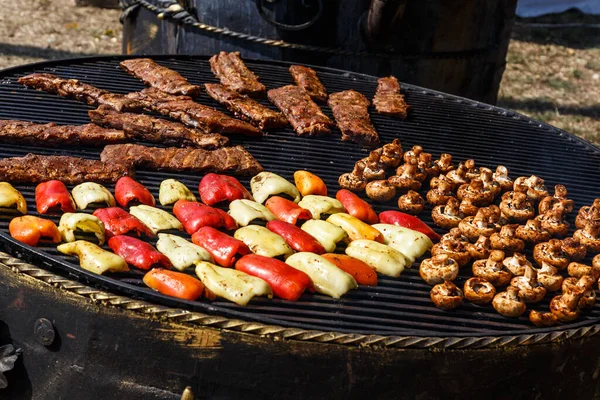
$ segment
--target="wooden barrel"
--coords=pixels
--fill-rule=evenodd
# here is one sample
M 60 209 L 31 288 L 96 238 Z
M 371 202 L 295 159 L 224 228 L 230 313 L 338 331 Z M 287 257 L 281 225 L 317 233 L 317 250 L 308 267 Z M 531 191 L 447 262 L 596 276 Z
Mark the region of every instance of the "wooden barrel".
M 402 81 L 495 104 L 504 67 L 509 38 L 515 15 L 516 0 L 427 0 L 416 2 L 402 0 L 183 0 L 183 8 L 174 0 L 121 0 L 124 7 L 124 54 L 211 54 L 220 51 L 240 50 L 243 57 L 280 60 L 319 65 L 382 76 L 394 74 Z

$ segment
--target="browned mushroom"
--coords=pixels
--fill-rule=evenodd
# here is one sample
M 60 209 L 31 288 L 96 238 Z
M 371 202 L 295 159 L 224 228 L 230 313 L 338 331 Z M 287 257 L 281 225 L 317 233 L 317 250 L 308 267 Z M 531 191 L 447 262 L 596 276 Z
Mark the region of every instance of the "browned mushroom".
M 449 171 L 446 175 L 450 180 L 454 182 L 455 186 L 455 187 L 459 187 L 461 185 L 469 182 L 469 179 L 467 179 L 466 174 L 468 169 L 464 163 L 460 163 L 456 169 Z
M 471 256 L 472 259 L 476 260 L 483 259 L 488 259 L 489 255 L 492 250 L 490 241 L 489 237 L 481 235 L 475 243 L 470 243 L 466 245 L 467 250 Z
M 580 261 L 584 259 L 587 253 L 587 248 L 577 240 L 573 238 L 567 238 L 562 240 L 562 249 L 568 256 L 571 261 Z
M 502 190 L 499 184 L 493 178 L 493 172 L 490 168 L 480 167 L 480 173 L 479 178 L 483 183 L 484 189 L 494 193 L 494 197 L 498 195 Z
M 508 169 L 504 166 L 498 165 L 493 175 L 493 179 L 500 185 L 502 193 L 511 190 L 513 187 L 513 180 L 509 177 L 508 173 Z
M 443 205 L 447 203 L 450 198 L 454 197 L 453 190 L 454 183 L 443 175 L 438 176 L 431 179 L 430 184 L 430 190 L 427 192 L 426 197 L 428 202 L 433 205 Z
M 468 199 L 465 199 L 460 202 L 459 208 L 459 212 L 465 216 L 472 216 L 476 215 L 479 209 L 479 207 L 474 204 L 473 204 L 472 200 Z
M 533 256 L 537 264 L 541 266 L 543 263 L 547 263 L 558 269 L 566 269 L 570 261 L 567 255 L 563 252 L 561 240 L 555 239 L 551 239 L 550 241 L 536 244 L 533 251 Z
M 423 260 L 420 265 L 419 272 L 422 279 L 431 286 L 447 281 L 453 281 L 457 277 L 459 270 L 459 266 L 457 262 L 449 257 L 447 254 L 439 254 L 428 259 Z
M 411 190 L 407 193 L 399 197 L 397 204 L 400 211 L 411 214 L 416 215 L 423 211 L 425 205 L 425 201 L 418 192 Z
M 389 177 L 388 180 L 393 186 L 400 190 L 404 191 L 413 190 L 417 190 L 421 187 L 422 175 L 418 170 L 417 164 L 417 160 L 412 159 L 408 162 L 403 164 L 398 167 L 396 171 L 396 175 Z
M 590 276 L 585 275 L 580 278 L 571 277 L 564 279 L 562 287 L 563 293 L 569 292 L 578 289 L 583 292 L 579 300 L 578 305 L 580 309 L 586 309 L 591 308 L 595 305 L 596 299 L 596 295 L 595 291 L 592 287 L 594 283 L 597 278 Z
M 511 281 L 510 285 L 519 289 L 518 295 L 521 300 L 526 303 L 536 303 L 542 300 L 546 294 L 546 289 L 537 279 L 537 272 L 533 267 L 527 265 L 524 276 L 514 277 Z
M 563 280 L 563 276 L 559 274 L 557 269 L 551 265 L 543 262 L 541 269 L 537 269 L 538 281 L 545 287 L 548 292 L 555 292 L 561 289 L 562 284 Z
M 568 233 L 570 225 L 566 220 L 566 213 L 562 209 L 562 204 L 557 204 L 554 209 L 548 210 L 544 214 L 538 215 L 535 219 L 539 220 L 543 229 L 549 232 L 552 236 L 564 237 Z
M 459 210 L 459 202 L 454 198 L 450 198 L 446 204 L 437 206 L 432 210 L 432 218 L 434 223 L 438 226 L 445 229 L 449 229 L 454 228 L 458 226 L 463 217 Z
M 550 305 L 550 310 L 557 318 L 560 322 L 568 322 L 572 321 L 578 317 L 580 313 L 580 308 L 579 303 L 582 297 L 591 289 L 595 282 L 594 278 L 588 275 L 581 277 L 575 284 L 573 281 L 567 283 L 563 289 L 563 294 L 552 299 Z
M 494 212 L 495 209 L 486 207 L 479 209 L 476 215 L 464 218 L 459 224 L 459 228 L 464 236 L 465 236 L 471 241 L 476 241 L 479 236 L 490 236 L 498 230 L 497 221 L 497 213 Z
M 399 166 L 402 161 L 403 151 L 400 140 L 396 138 L 390 143 L 383 145 L 381 149 L 381 155 L 380 160 L 381 164 L 387 168 L 395 168 Z
M 414 160 L 418 161 L 420 154 L 423 153 L 423 147 L 419 145 L 415 145 L 409 150 L 405 152 L 403 158 L 404 158 L 404 162 L 407 163 L 414 159 Z
M 494 286 L 489 282 L 484 279 L 476 277 L 474 277 L 467 280 L 464 284 L 463 290 L 465 298 L 475 304 L 486 304 L 491 302 L 496 294 L 496 290 Z
M 540 202 L 538 206 L 539 214 L 543 214 L 550 210 L 552 210 L 556 207 L 560 205 L 562 210 L 567 214 L 572 212 L 574 203 L 572 200 L 567 199 L 567 188 L 563 185 L 556 185 L 555 188 L 554 195 L 544 197 Z
M 583 229 L 579 229 L 574 232 L 573 238 L 577 240 L 586 247 L 587 251 L 596 253 L 600 252 L 600 220 L 595 220 L 588 223 Z
M 365 167 L 363 173 L 364 178 L 368 181 L 376 180 L 385 179 L 385 171 L 384 167 L 380 162 L 380 153 L 377 150 L 371 151 L 368 158 L 361 160 L 365 162 Z
M 356 192 L 360 192 L 364 190 L 367 184 L 367 180 L 366 180 L 363 175 L 366 164 L 362 161 L 355 162 L 355 165 L 353 171 L 349 173 L 344 173 L 339 177 L 338 182 L 341 188 L 349 190 Z
M 595 256 L 594 256 L 592 260 L 592 266 L 596 268 L 600 269 L 600 254 L 599 254 Z
M 466 248 L 466 244 L 468 244 L 468 240 L 463 236 L 458 228 L 453 228 L 447 234 L 443 235 L 439 242 L 432 247 L 431 252 L 432 256 L 435 256 L 439 254 L 446 254 L 457 262 L 461 267 L 467 264 L 471 258 L 469 253 Z
M 523 314 L 526 310 L 526 304 L 518 298 L 519 289 L 510 286 L 505 290 L 507 291 L 496 294 L 492 302 L 493 307 L 497 312 L 506 317 L 518 317 Z
M 437 307 L 444 310 L 450 310 L 456 308 L 462 304 L 463 298 L 463 293 L 453 282 L 447 281 L 436 285 L 431 289 L 430 296 L 431 299 L 436 306 Z
M 527 196 L 537 203 L 543 199 L 544 197 L 548 196 L 548 192 L 544 184 L 544 180 L 534 175 L 529 176 L 531 177 L 520 177 L 515 180 L 514 185 L 514 190 L 518 192 L 517 187 L 522 187 L 524 184 L 527 188 Z
M 467 170 L 466 173 L 466 179 L 471 180 L 479 177 L 481 173 L 480 168 L 477 168 L 473 159 L 467 159 L 464 164 Z
M 423 173 L 426 177 L 425 179 L 433 177 L 439 174 L 440 171 L 438 166 L 432 161 L 432 155 L 429 153 L 420 153 L 418 159 L 418 170 Z
M 474 205 L 481 206 L 486 206 L 492 203 L 495 196 L 495 192 L 491 190 L 485 188 L 482 179 L 476 178 L 472 180 L 471 179 L 470 183 L 461 185 L 457 191 L 457 196 L 459 200 L 470 200 Z
M 600 219 L 600 199 L 596 198 L 591 206 L 585 206 L 581 207 L 576 218 L 575 224 L 578 229 L 582 229 L 590 222 Z
M 515 253 L 512 257 L 508 257 L 504 259 L 503 264 L 514 276 L 523 276 L 527 267 L 532 267 L 532 265 L 527 259 L 525 255 L 520 253 Z
M 499 207 L 503 215 L 512 222 L 524 222 L 535 217 L 535 209 L 532 201 L 527 196 L 525 193 L 514 191 L 510 191 L 503 194 Z
M 529 313 L 529 320 L 535 325 L 539 327 L 548 327 L 556 325 L 558 321 L 557 317 L 551 312 L 545 312 L 545 313 L 533 310 Z
M 571 262 L 568 266 L 567 271 L 570 276 L 576 278 L 580 278 L 586 275 L 591 275 L 596 279 L 600 278 L 600 265 L 594 264 L 590 266 L 590 265 L 585 264 L 577 262 Z
M 518 227 L 516 231 L 516 236 L 520 239 L 528 243 L 538 243 L 542 242 L 547 241 L 551 238 L 551 234 L 547 231 L 542 228 L 540 220 L 530 219 L 525 224 Z
M 434 161 L 434 164 L 437 165 L 441 174 L 446 174 L 451 171 L 455 169 L 455 167 L 453 164 L 452 157 L 450 154 L 444 153 L 442 154 L 441 154 L 439 159 Z
M 502 226 L 499 232 L 494 233 L 490 236 L 491 246 L 494 249 L 499 250 L 503 250 L 506 254 L 510 254 L 522 252 L 526 244 L 520 239 L 515 236 L 518 225 L 511 224 Z
M 473 262 L 472 269 L 474 276 L 487 280 L 495 286 L 505 286 L 510 282 L 512 275 L 510 271 L 504 267 L 502 261 L 504 260 L 505 256 L 503 252 L 499 250 L 495 250 L 490 253 L 489 258 Z
M 390 184 L 387 180 L 374 180 L 376 181 L 369 182 L 366 186 L 366 193 L 369 198 L 375 201 L 379 202 L 383 202 L 388 201 L 394 198 L 396 194 L 396 190 L 394 186 Z

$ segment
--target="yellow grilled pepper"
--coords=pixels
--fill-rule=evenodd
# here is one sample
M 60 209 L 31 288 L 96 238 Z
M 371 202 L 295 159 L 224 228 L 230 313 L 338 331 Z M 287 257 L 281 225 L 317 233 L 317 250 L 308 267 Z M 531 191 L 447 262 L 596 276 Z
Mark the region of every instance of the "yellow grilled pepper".
M 386 245 L 370 240 L 357 240 L 351 242 L 346 249 L 346 254 L 362 261 L 372 267 L 378 272 L 382 274 L 394 277 L 399 277 L 404 270 L 408 261 L 404 255 L 398 251 Z
M 239 229 L 234 233 L 234 237 L 247 245 L 254 254 L 273 258 L 283 256 L 286 258 L 293 254 L 293 250 L 282 237 L 272 232 L 268 229 L 264 227 L 256 225 L 251 225 Z
M 251 200 L 242 199 L 232 201 L 229 206 L 229 215 L 237 222 L 239 226 L 247 226 L 252 221 L 256 219 L 261 219 L 268 222 L 276 218 L 266 207 L 261 204 Z
M 404 227 L 388 224 L 375 224 L 372 227 L 378 230 L 384 237 L 384 243 L 403 254 L 410 262 L 411 265 L 418 257 L 420 257 L 434 245 L 431 239 L 424 234 Z
M 281 194 L 286 194 L 292 198 L 295 203 L 299 203 L 301 196 L 295 185 L 280 176 L 270 172 L 261 172 L 252 178 L 250 183 L 252 194 L 256 202 L 263 204 L 269 196 Z
M 156 244 L 156 248 L 170 260 L 173 267 L 180 271 L 182 271 L 191 266 L 196 262 L 201 261 L 206 261 L 213 262 L 212 256 L 202 247 L 188 241 L 183 238 L 176 235 L 162 233 L 158 233 L 159 238 Z
M 313 282 L 314 287 L 317 292 L 336 298 L 340 298 L 344 294 L 350 290 L 358 287 L 356 280 L 349 274 L 345 272 L 326 259 L 316 254 L 307 252 L 300 252 L 289 257 L 286 261 L 287 264 L 307 274 Z
M 92 203 L 104 203 L 109 207 L 114 207 L 116 203 L 114 198 L 110 191 L 100 184 L 93 182 L 85 182 L 74 187 L 72 191 L 72 196 L 79 210 L 80 209 L 86 209 L 87 206 Z
M 15 206 L 17 210 L 23 215 L 27 214 L 27 206 L 26 201 L 23 195 L 8 182 L 0 182 L 0 208 L 11 208 Z
M 312 236 L 325 248 L 326 252 L 334 252 L 338 242 L 344 240 L 347 236 L 346 232 L 341 228 L 328 222 L 321 220 L 309 220 L 300 227 Z
M 164 206 L 172 204 L 180 200 L 186 200 L 195 202 L 196 198 L 187 186 L 180 182 L 174 179 L 166 179 L 161 182 L 159 189 L 159 200 L 160 204 Z
M 312 214 L 313 218 L 317 220 L 321 218 L 321 214 L 333 214 L 346 212 L 341 202 L 334 198 L 318 195 L 307 195 L 297 204 L 302 208 L 309 210 Z
M 66 213 L 61 216 L 58 228 L 64 242 L 73 242 L 76 240 L 75 233 L 77 231 L 85 232 L 94 234 L 101 245 L 105 242 L 105 229 L 104 225 L 100 219 L 92 215 L 84 213 Z
M 106 272 L 125 272 L 130 271 L 126 262 L 122 257 L 107 251 L 92 243 L 81 240 L 76 241 L 59 245 L 56 249 L 61 253 L 69 255 L 75 255 L 79 257 L 80 265 L 83 269 L 93 272 L 97 274 L 102 274 Z
M 350 241 L 358 240 L 362 239 L 371 240 L 383 243 L 384 239 L 383 235 L 376 229 L 355 217 L 345 213 L 337 213 L 330 216 L 326 221 L 343 229 L 348 234 Z
M 183 230 L 183 226 L 179 220 L 174 216 L 165 211 L 162 210 L 155 207 L 144 205 L 140 205 L 129 208 L 130 214 L 134 216 L 144 223 L 155 235 L 158 231 L 175 229 L 181 231 Z

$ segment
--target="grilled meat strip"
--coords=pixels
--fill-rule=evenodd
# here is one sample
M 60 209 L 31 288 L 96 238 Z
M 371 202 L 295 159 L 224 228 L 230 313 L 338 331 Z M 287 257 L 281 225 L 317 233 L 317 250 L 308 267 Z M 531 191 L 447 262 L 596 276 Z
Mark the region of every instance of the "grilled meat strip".
M 292 65 L 289 69 L 290 72 L 297 85 L 307 91 L 312 99 L 319 102 L 325 102 L 328 96 L 325 88 L 317 76 L 316 71 L 309 67 L 297 65 Z
M 266 89 L 264 85 L 258 81 L 258 77 L 251 71 L 247 67 L 241 59 L 239 52 L 234 52 L 228 53 L 223 51 L 216 55 L 212 56 L 209 61 L 212 71 L 222 84 L 235 91 L 252 96 L 264 96 Z
M 240 175 L 253 175 L 263 171 L 262 167 L 254 157 L 241 146 L 219 148 L 211 151 L 202 149 L 182 148 L 163 148 L 149 147 L 133 144 L 107 145 L 101 154 L 101 161 L 108 163 L 130 163 L 135 166 L 153 170 L 178 171 L 189 171 L 201 173 L 207 172 L 222 173 L 234 173 Z
M 254 125 L 260 129 L 272 129 L 282 127 L 287 124 L 287 120 L 280 112 L 274 111 L 252 99 L 248 97 L 230 89 L 223 85 L 219 84 L 205 84 L 205 90 L 213 99 L 227 107 L 236 117 L 247 121 Z
M 43 124 L 38 124 L 30 122 L 14 120 L 0 120 L 0 142 L 5 143 L 43 144 L 44 146 L 69 145 L 81 145 L 96 146 L 108 144 L 125 142 L 126 138 L 125 134 L 122 130 L 110 129 L 106 129 L 93 124 L 89 124 L 78 126 L 60 126 L 53 123 Z
M 188 80 L 175 71 L 171 69 L 162 66 L 158 64 L 151 59 L 145 58 L 133 59 L 121 61 L 120 66 L 131 75 L 141 80 L 148 85 L 170 94 L 177 95 L 184 95 L 192 97 L 197 97 L 201 90 L 200 86 L 190 84 Z
M 280 88 L 269 90 L 267 94 L 270 101 L 278 107 L 285 116 L 299 136 L 308 135 L 330 134 L 333 123 L 321 110 L 318 105 L 314 102 L 304 89 L 293 85 L 289 85 Z
M 93 106 L 97 106 L 105 104 L 119 111 L 138 111 L 143 109 L 143 105 L 135 100 L 127 98 L 123 95 L 110 92 L 106 90 L 100 89 L 88 84 L 83 83 L 75 79 L 64 79 L 52 74 L 40 73 L 35 73 L 19 78 L 18 82 L 32 88 L 68 98 L 73 98 Z
M 79 184 L 87 181 L 102 182 L 116 182 L 121 176 L 135 176 L 132 164 L 117 163 L 113 162 L 107 163 L 97 160 L 92 160 L 75 157 L 63 156 L 48 156 L 33 154 L 28 154 L 23 157 L 7 158 L 0 160 L 0 181 L 6 181 L 14 183 L 39 183 L 50 180 L 59 180 L 66 184 Z
M 197 129 L 187 127 L 182 124 L 142 114 L 124 113 L 118 112 L 107 106 L 101 106 L 97 109 L 88 111 L 88 115 L 93 123 L 100 126 L 122 130 L 127 137 L 140 140 L 168 145 L 186 147 L 194 147 L 210 149 L 222 147 L 229 143 L 229 138 L 213 133 L 205 133 Z
M 263 133 L 252 125 L 246 122 L 232 118 L 223 113 L 218 111 L 213 108 L 197 103 L 187 96 L 174 96 L 163 92 L 155 88 L 147 88 L 139 92 L 129 93 L 127 98 L 137 101 L 143 104 L 146 109 L 154 111 L 180 121 L 189 126 L 200 129 L 206 132 L 215 132 L 222 133 L 241 134 L 249 136 L 259 136 Z
M 410 106 L 405 102 L 404 97 L 400 92 L 400 86 L 398 80 L 393 76 L 378 79 L 378 86 L 373 101 L 373 103 L 378 113 L 399 117 L 402 119 L 406 119 Z
M 379 144 L 379 136 L 372 125 L 368 110 L 370 103 L 368 99 L 360 93 L 353 90 L 348 90 L 331 94 L 328 103 L 332 111 L 337 124 L 341 131 L 343 141 L 350 141 L 361 144 L 369 148 L 374 147 Z

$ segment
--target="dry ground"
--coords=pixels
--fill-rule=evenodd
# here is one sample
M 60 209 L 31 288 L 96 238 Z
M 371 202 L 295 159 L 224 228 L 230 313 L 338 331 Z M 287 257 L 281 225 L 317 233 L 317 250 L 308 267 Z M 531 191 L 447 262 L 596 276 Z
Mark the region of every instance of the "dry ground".
M 600 29 L 582 27 L 562 29 L 533 28 L 527 25 L 515 27 L 507 59 L 507 66 L 500 90 L 499 105 L 516 110 L 586 138 L 600 144 Z M 93 54 L 117 54 L 121 52 L 121 26 L 118 20 L 120 10 L 113 10 L 71 6 L 72 0 L 0 0 L 0 68 L 41 60 L 72 57 Z M 600 16 L 585 16 L 574 12 L 519 22 L 525 24 L 536 22 L 600 24 Z

